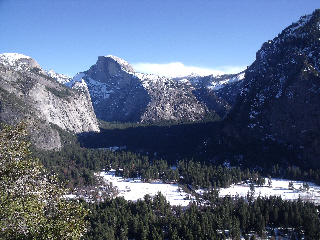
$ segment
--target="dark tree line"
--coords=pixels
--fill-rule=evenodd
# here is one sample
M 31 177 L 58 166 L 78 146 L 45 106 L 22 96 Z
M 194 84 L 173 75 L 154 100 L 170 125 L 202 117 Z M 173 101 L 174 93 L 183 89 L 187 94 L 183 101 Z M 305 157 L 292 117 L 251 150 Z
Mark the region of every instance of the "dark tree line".
M 127 201 L 122 198 L 111 199 L 97 204 L 88 202 L 87 207 L 90 209 L 91 213 L 88 217 L 90 224 L 89 230 L 84 239 L 175 239 L 224 239 L 228 236 L 239 240 L 241 235 L 248 239 L 252 233 L 261 237 L 265 238 L 267 234 L 276 237 L 276 230 L 282 229 L 282 233 L 289 233 L 290 238 L 301 239 L 303 235 L 308 239 L 319 239 L 320 225 L 319 214 L 315 205 L 310 203 L 299 200 L 295 201 L 284 201 L 280 197 L 258 198 L 254 201 L 250 201 L 242 198 L 236 200 L 226 197 L 222 199 L 215 198 L 216 201 L 211 203 L 210 207 L 206 207 L 200 206 L 195 202 L 185 209 L 180 207 L 172 206 L 167 202 L 164 196 L 160 193 L 152 198 L 147 194 L 143 200 L 138 200 L 137 202 Z
M 216 166 L 212 165 L 202 164 L 199 162 L 195 162 L 191 160 L 187 161 L 186 160 L 182 160 L 178 162 L 179 169 L 179 173 L 183 178 L 185 182 L 191 185 L 196 188 L 216 189 L 229 187 L 232 184 L 240 183 L 240 182 L 248 180 L 254 184 L 261 186 L 265 183 L 265 179 L 261 176 L 259 172 L 255 171 L 250 171 L 248 168 L 244 171 L 239 167 Z
M 284 178 L 292 180 L 303 181 L 308 181 L 313 182 L 318 185 L 320 185 L 320 169 L 310 169 L 308 170 L 304 169 L 300 169 L 300 168 L 296 166 L 292 166 L 282 167 L 278 165 L 274 165 L 272 171 L 271 176 L 273 177 Z
M 81 187 L 95 184 L 96 180 L 93 173 L 105 170 L 115 169 L 118 174 L 125 178 L 140 178 L 144 181 L 148 182 L 156 179 L 160 179 L 164 181 L 186 183 L 196 188 L 205 188 L 209 189 L 214 188 L 228 187 L 232 184 L 238 183 L 245 180 L 251 180 L 254 184 L 259 185 L 264 184 L 264 179 L 259 172 L 251 171 L 247 168 L 244 172 L 238 167 L 215 166 L 209 165 L 191 160 L 182 160 L 177 163 L 177 168 L 172 168 L 164 159 L 154 160 L 150 160 L 147 156 L 140 154 L 136 154 L 129 151 L 114 151 L 107 149 L 90 149 L 82 148 L 75 144 L 74 145 L 65 147 L 60 151 L 41 151 L 34 149 L 34 154 L 47 169 L 54 172 L 58 175 L 61 182 L 67 183 L 68 187 Z

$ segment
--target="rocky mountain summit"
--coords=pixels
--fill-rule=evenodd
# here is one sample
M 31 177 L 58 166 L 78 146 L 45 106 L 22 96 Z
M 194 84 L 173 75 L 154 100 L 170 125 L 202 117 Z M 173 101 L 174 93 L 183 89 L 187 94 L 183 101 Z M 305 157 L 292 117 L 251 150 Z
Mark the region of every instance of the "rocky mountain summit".
M 223 123 L 224 138 L 229 142 L 231 137 L 239 143 L 247 143 L 247 146 L 258 141 L 277 143 L 293 152 L 297 152 L 296 163 L 302 163 L 311 167 L 320 167 L 319 159 L 320 151 L 319 145 L 320 115 L 319 102 L 320 94 L 320 10 L 316 10 L 313 14 L 301 17 L 299 21 L 286 28 L 275 38 L 264 43 L 256 55 L 256 60 L 245 72 L 245 79 L 235 105 L 226 118 Z
M 76 133 L 99 131 L 97 120 L 93 110 L 89 93 L 86 85 L 76 84 L 72 89 L 60 84 L 43 70 L 35 60 L 22 54 L 7 53 L 0 55 L 0 80 L 1 120 L 12 125 L 26 118 L 35 123 L 35 128 L 30 128 L 32 140 L 38 147 L 46 149 L 59 149 L 61 146 L 61 140 L 58 132 L 55 126 L 59 127 L 63 130 L 70 131 Z

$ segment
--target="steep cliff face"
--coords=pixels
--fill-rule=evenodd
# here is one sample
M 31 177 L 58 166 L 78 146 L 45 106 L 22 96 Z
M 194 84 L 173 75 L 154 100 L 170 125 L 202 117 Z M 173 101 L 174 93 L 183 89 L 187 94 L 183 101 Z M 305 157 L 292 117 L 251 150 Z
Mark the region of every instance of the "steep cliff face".
M 62 129 L 76 133 L 99 131 L 98 124 L 93 109 L 88 91 L 85 85 L 84 86 L 74 85 L 78 90 L 68 88 L 60 84 L 55 80 L 47 75 L 35 60 L 27 56 L 20 54 L 0 54 L 0 79 L 1 101 L 1 120 L 11 124 L 17 123 L 24 118 L 30 118 L 32 122 L 36 123 L 36 128 L 31 128 L 32 133 L 32 139 L 38 147 L 49 149 L 59 149 L 61 144 L 58 132 L 49 125 L 54 124 Z
M 245 72 L 246 77 L 243 88 L 232 111 L 228 115 L 224 122 L 224 131 L 227 136 L 233 136 L 241 142 L 254 142 L 254 139 L 277 142 L 301 153 L 299 160 L 314 167 L 319 167 L 320 143 L 319 133 L 320 129 L 320 110 L 319 106 L 320 90 L 320 10 L 316 10 L 312 15 L 305 16 L 287 28 L 274 39 L 263 44 L 261 49 L 257 53 L 256 60 Z
M 200 103 L 192 93 L 193 88 L 190 84 L 176 81 L 170 79 L 149 74 L 136 73 L 133 67 L 127 62 L 115 56 L 100 56 L 95 64 L 87 71 L 77 74 L 66 86 L 73 87 L 75 83 L 84 81 L 87 85 L 89 90 L 95 112 L 98 118 L 107 121 L 132 122 L 149 122 L 147 121 L 157 122 L 165 120 L 184 120 L 195 121 L 203 119 L 209 112 L 207 107 L 202 103 Z

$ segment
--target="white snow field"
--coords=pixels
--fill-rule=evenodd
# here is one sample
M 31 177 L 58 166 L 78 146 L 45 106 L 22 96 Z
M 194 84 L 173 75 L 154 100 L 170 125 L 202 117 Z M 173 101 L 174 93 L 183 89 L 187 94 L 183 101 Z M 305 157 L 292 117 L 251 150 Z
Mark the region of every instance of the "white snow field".
M 160 192 L 165 196 L 168 202 L 172 205 L 176 205 L 187 206 L 190 202 L 195 200 L 195 198 L 178 187 L 178 184 L 169 184 L 163 183 L 160 180 L 149 183 L 145 183 L 138 179 L 133 180 L 132 178 L 126 179 L 115 176 L 115 169 L 108 172 L 103 171 L 98 174 L 108 182 L 112 183 L 113 186 L 118 188 L 119 192 L 118 196 L 122 196 L 127 200 L 135 201 L 139 199 L 143 199 L 146 194 L 153 196 Z M 281 196 L 285 200 L 297 200 L 299 197 L 303 200 L 308 200 L 320 205 L 320 187 L 312 183 L 308 182 L 309 190 L 303 189 L 303 181 L 292 181 L 293 185 L 293 189 L 289 189 L 290 180 L 276 179 L 272 179 L 272 186 L 268 187 L 268 180 L 266 177 L 266 185 L 259 187 L 255 185 L 255 191 L 253 195 L 255 197 Z M 246 197 L 248 193 L 251 194 L 250 189 L 250 185 L 243 183 L 244 184 L 233 185 L 228 188 L 221 188 L 219 192 L 220 197 L 228 196 L 233 197 Z M 204 190 L 197 190 L 196 193 L 202 194 Z
M 182 188 L 180 191 L 178 184 L 166 184 L 159 180 L 158 181 L 154 181 L 150 183 L 144 183 L 138 178 L 134 180 L 131 178 L 125 179 L 121 177 L 115 177 L 115 170 L 111 170 L 108 172 L 103 171 L 98 174 L 103 177 L 106 181 L 112 183 L 113 186 L 118 188 L 119 194 L 118 196 L 123 196 L 126 200 L 130 200 L 135 201 L 139 199 L 143 199 L 146 194 L 148 194 L 151 196 L 155 196 L 159 191 L 165 196 L 167 201 L 172 205 L 177 205 L 186 206 L 195 198 L 191 198 L 191 195 L 183 192 Z
M 289 189 L 290 180 L 278 179 L 272 179 L 272 187 L 268 187 L 268 180 L 266 177 L 266 184 L 262 187 L 255 186 L 255 190 L 254 197 L 258 197 L 260 195 L 261 197 L 276 196 L 281 196 L 285 200 L 296 200 L 300 197 L 303 200 L 308 200 L 318 204 L 320 203 L 320 186 L 315 185 L 314 183 L 308 182 L 309 190 L 303 189 L 303 181 L 292 181 L 293 185 L 293 188 Z M 228 195 L 235 198 L 238 194 L 239 197 L 245 197 L 250 191 L 250 184 L 242 184 L 240 185 L 233 185 L 228 188 L 221 188 L 219 194 L 220 198 Z

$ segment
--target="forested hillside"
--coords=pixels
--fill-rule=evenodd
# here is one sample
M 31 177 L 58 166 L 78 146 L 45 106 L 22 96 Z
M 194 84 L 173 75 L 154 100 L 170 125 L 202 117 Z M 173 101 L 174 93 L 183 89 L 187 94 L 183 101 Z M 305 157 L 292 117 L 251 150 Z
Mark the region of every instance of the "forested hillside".
M 304 236 L 309 239 L 318 239 L 320 231 L 320 222 L 318 216 L 318 210 L 313 204 L 300 201 L 284 201 L 279 197 L 259 198 L 254 201 L 247 201 L 241 198 L 237 200 L 233 200 L 229 198 L 220 199 L 215 197 L 211 198 L 210 207 L 200 207 L 195 203 L 185 209 L 171 206 L 160 193 L 153 197 L 147 196 L 142 200 L 135 202 L 128 202 L 121 198 L 117 198 L 97 204 L 88 204 L 87 207 L 92 211 L 88 218 L 91 224 L 91 228 L 84 239 L 187 239 L 225 239 L 230 236 L 233 239 L 240 239 L 240 235 L 247 239 L 255 239 L 255 232 L 263 239 L 273 239 L 277 236 L 276 232 L 281 233 L 292 239 L 300 239 Z

